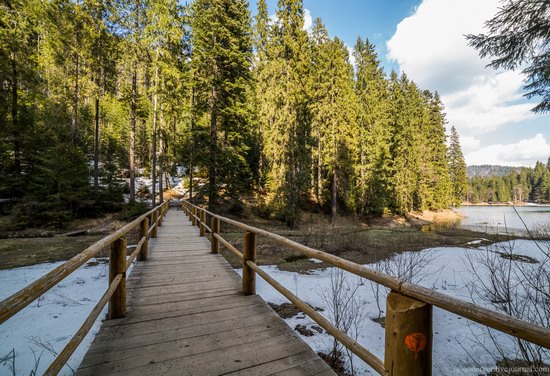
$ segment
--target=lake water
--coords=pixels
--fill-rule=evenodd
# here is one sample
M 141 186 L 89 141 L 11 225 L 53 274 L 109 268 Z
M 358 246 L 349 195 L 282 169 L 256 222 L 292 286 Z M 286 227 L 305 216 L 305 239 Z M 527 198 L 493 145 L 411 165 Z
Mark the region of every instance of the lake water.
M 465 216 L 461 221 L 461 227 L 488 232 L 492 232 L 505 233 L 507 228 L 510 233 L 524 232 L 525 228 L 522 222 L 522 219 L 530 230 L 537 228 L 539 226 L 550 226 L 550 206 L 521 206 L 515 207 L 518 213 L 515 212 L 513 207 L 507 206 L 463 206 L 457 210 Z

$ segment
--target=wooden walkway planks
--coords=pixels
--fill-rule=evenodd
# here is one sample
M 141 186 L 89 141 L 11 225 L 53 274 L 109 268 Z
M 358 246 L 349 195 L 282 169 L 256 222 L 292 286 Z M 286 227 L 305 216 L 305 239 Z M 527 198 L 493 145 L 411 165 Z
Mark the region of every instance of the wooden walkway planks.
M 223 375 L 228 374 L 247 375 L 334 375 L 334 373 L 260 297 L 242 295 L 240 278 L 222 256 L 210 253 L 210 244 L 207 239 L 198 235 L 198 231 L 181 211 L 170 210 L 164 220 L 157 239 L 151 239 L 149 245 L 149 261 L 136 264 L 127 281 L 127 318 L 105 321 L 80 366 L 76 375 Z

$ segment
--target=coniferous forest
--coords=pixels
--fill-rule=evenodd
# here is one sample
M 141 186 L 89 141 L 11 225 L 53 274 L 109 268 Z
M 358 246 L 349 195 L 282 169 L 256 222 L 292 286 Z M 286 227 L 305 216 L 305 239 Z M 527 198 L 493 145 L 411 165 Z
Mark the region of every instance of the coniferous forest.
M 550 157 L 547 163 L 537 162 L 534 168 L 520 167 L 522 168 L 509 168 L 511 171 L 505 174 L 493 176 L 473 176 L 469 179 L 466 200 L 473 203 L 482 202 L 512 202 L 516 203 L 527 202 L 538 203 L 550 203 Z
M 5 209 L 24 225 L 62 224 L 75 218 L 121 210 L 123 193 L 128 193 L 130 205 L 136 201 L 135 174 L 150 176 L 162 183 L 164 174 L 176 175 L 177 167 L 184 166 L 192 195 L 204 198 L 212 210 L 225 198 L 238 199 L 244 195 L 255 195 L 263 211 L 293 226 L 301 209 L 315 205 L 334 216 L 340 213 L 366 215 L 390 212 L 401 214 L 415 209 L 438 209 L 460 204 L 467 194 L 466 168 L 455 128 L 447 144 L 445 111 L 438 94 L 420 88 L 406 73 L 385 75 L 372 43 L 359 37 L 353 49 L 354 67 L 344 42 L 331 36 L 321 20 L 316 19 L 310 32 L 304 30 L 304 12 L 302 0 L 279 0 L 277 8 L 268 10 L 265 0 L 257 2 L 257 15 L 252 16 L 247 0 L 196 0 L 185 6 L 178 0 L 5 0 L 0 5 L 0 198 L 10 199 Z

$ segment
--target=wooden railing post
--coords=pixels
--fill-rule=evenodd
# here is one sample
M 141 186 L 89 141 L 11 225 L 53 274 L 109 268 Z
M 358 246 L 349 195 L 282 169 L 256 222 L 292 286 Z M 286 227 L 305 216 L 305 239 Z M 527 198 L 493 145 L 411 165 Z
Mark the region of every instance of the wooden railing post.
M 220 221 L 217 217 L 212 217 L 211 222 L 211 228 L 212 232 L 211 235 L 211 252 L 216 254 L 219 253 L 219 243 L 218 239 L 213 235 L 215 234 L 219 234 L 220 232 Z
M 242 287 L 244 295 L 256 295 L 256 286 L 255 282 L 256 274 L 254 270 L 249 267 L 246 263 L 248 261 L 256 262 L 256 234 L 251 232 L 247 231 L 244 236 L 243 264 Z
M 424 302 L 410 298 L 392 290 L 387 298 L 385 333 L 385 355 L 384 364 L 389 376 L 409 375 L 414 376 L 432 376 L 432 306 Z
M 200 220 L 199 227 L 199 235 L 201 236 L 205 236 L 206 228 L 205 230 L 206 220 L 206 212 L 203 210 L 202 209 L 199 215 Z
M 122 278 L 117 288 L 111 297 L 109 302 L 108 315 L 109 319 L 114 319 L 126 317 L 126 278 L 125 274 L 126 268 L 126 260 L 127 242 L 125 238 L 120 238 L 111 244 L 109 263 L 109 284 L 115 279 L 118 274 L 122 274 Z
M 165 214 L 165 205 L 162 205 L 159 210 L 158 227 L 162 226 L 163 219 Z
M 138 262 L 139 261 L 146 261 L 148 257 L 148 240 L 149 224 L 149 220 L 146 216 L 142 221 L 140 225 L 139 240 L 140 240 L 144 237 L 146 238 L 141 248 L 141 250 L 137 257 Z
M 191 216 L 192 224 L 194 227 L 197 223 L 197 221 L 195 215 L 196 217 L 197 209 L 194 207 L 192 207 L 192 216 Z
M 157 238 L 158 234 L 158 211 L 154 211 L 152 215 L 152 221 L 151 226 L 154 225 L 155 225 L 152 231 L 151 237 L 153 238 Z

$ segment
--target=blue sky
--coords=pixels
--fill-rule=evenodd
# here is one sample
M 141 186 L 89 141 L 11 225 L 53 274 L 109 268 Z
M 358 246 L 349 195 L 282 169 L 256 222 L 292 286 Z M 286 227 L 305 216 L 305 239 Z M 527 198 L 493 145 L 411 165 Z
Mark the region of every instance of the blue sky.
M 306 11 L 306 25 L 319 16 L 323 20 L 331 36 L 337 36 L 352 48 L 358 36 L 365 37 L 375 44 L 380 59 L 387 74 L 393 69 L 406 72 L 408 76 L 423 88 L 439 92 L 446 107 L 449 126 L 454 125 L 459 132 L 467 164 L 492 164 L 533 166 L 537 159 L 546 162 L 550 154 L 550 115 L 536 116 L 528 110 L 536 104 L 536 100 L 528 101 L 523 98 L 521 89 L 523 77 L 517 72 L 498 72 L 485 67 L 488 61 L 479 59 L 476 51 L 466 45 L 464 34 L 483 32 L 483 22 L 495 14 L 500 0 L 391 0 L 303 0 Z M 267 0 L 269 13 L 274 14 L 278 0 Z M 251 3 L 252 15 L 256 13 L 256 0 Z

